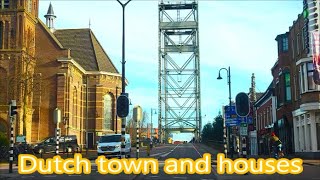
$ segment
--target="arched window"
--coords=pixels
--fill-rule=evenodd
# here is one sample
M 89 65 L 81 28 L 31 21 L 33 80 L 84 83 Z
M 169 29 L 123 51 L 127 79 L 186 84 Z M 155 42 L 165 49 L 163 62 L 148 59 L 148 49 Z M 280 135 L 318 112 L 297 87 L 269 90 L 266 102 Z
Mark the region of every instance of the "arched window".
M 4 22 L 0 21 L 0 49 L 4 48 L 2 47 L 3 45 L 3 23 Z
M 111 128 L 112 116 L 112 96 L 110 94 L 106 94 L 103 98 L 104 106 L 104 117 L 102 126 L 103 124 L 103 129 L 109 129 Z
M 8 89 L 7 84 L 7 71 L 3 68 L 0 67 L 0 103 L 6 104 L 7 102 L 7 87 Z
M 78 126 L 78 121 L 77 117 L 78 119 L 77 108 L 77 103 L 78 105 L 77 98 L 77 91 L 76 87 L 74 87 L 73 92 L 73 106 L 72 113 L 73 119 L 72 126 L 75 128 L 79 127 Z

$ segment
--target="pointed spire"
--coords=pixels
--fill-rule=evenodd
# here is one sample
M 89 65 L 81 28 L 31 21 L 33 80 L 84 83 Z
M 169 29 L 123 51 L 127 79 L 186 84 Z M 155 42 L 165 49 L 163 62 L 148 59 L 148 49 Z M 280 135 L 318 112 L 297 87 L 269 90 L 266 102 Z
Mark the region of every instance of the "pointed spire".
M 251 90 L 250 95 L 251 93 L 250 100 L 254 102 L 256 101 L 256 97 L 255 84 L 255 77 L 254 73 L 252 73 L 251 82 Z
M 48 28 L 49 28 L 51 32 L 52 32 L 56 31 L 54 29 L 54 20 L 56 17 L 54 14 L 53 7 L 50 1 L 49 7 L 47 13 L 44 17 L 46 18 L 46 24 Z
M 48 9 L 47 14 L 48 15 L 54 15 L 53 7 L 52 6 L 51 1 Z

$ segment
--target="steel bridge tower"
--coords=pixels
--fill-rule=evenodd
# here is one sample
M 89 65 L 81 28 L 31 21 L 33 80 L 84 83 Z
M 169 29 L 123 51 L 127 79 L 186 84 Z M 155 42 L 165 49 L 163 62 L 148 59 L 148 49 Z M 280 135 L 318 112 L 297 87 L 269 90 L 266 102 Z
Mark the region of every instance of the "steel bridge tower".
M 159 137 L 162 142 L 167 140 L 171 133 L 179 132 L 186 133 L 193 133 L 196 140 L 200 139 L 201 121 L 200 90 L 200 73 L 199 50 L 198 8 L 198 0 L 181 0 L 167 1 L 159 0 L 159 34 L 158 85 L 158 96 L 159 114 L 158 118 L 159 130 Z

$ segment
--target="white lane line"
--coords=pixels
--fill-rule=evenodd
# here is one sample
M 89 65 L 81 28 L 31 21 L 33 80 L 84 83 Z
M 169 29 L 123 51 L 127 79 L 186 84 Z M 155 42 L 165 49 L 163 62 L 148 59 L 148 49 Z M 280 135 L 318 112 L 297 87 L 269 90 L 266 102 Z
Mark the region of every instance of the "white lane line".
M 149 176 L 149 178 L 158 178 L 160 176 Z
M 56 175 L 45 175 L 47 176 L 42 176 L 44 177 L 53 178 L 58 176 Z
M 199 152 L 192 143 L 193 148 L 194 148 L 201 158 L 202 158 L 202 156 Z
M 167 156 L 176 149 L 179 145 L 179 144 L 173 148 L 170 152 L 169 152 L 165 154 L 159 156 L 162 157 L 162 158 Z
M 174 177 L 172 178 L 179 179 L 187 179 L 187 177 Z
M 162 153 L 158 153 L 150 155 L 151 157 L 159 155 L 166 153 L 167 152 L 160 152 Z
M 70 176 L 82 176 L 80 175 L 67 175 Z

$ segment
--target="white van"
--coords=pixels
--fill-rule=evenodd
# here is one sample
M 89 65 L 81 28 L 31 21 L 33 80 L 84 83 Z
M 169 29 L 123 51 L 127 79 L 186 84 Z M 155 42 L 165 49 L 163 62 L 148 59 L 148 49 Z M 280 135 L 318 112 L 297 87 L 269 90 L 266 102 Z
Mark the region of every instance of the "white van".
M 98 156 L 103 155 L 104 155 L 107 157 L 121 157 L 121 134 L 111 134 L 107 135 L 101 136 L 98 142 L 97 146 L 97 150 Z M 129 134 L 125 134 L 125 156 L 129 158 L 130 158 L 131 152 L 131 141 L 130 136 Z

